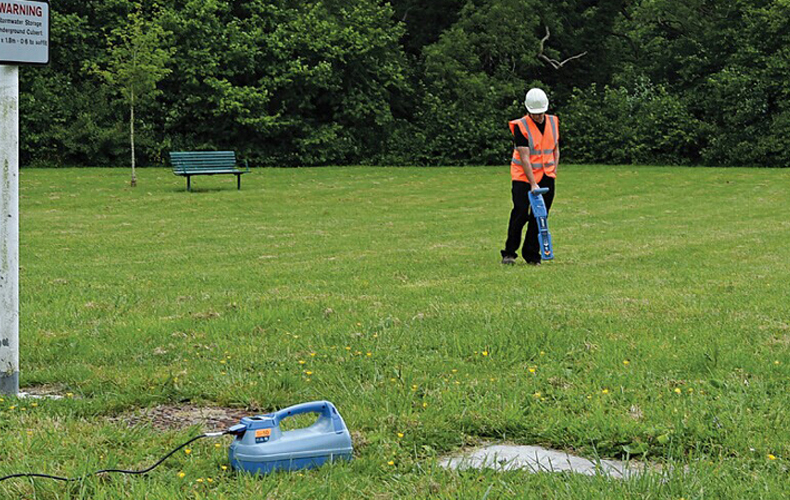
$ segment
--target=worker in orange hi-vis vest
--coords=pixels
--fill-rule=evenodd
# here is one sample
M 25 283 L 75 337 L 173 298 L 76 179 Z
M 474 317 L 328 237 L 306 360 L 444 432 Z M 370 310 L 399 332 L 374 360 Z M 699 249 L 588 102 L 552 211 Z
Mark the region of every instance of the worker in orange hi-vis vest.
M 507 241 L 501 253 L 503 264 L 515 264 L 521 240 L 521 236 L 524 225 L 528 225 L 522 251 L 522 256 L 528 264 L 539 265 L 541 261 L 537 221 L 531 212 L 528 194 L 531 190 L 539 187 L 550 188 L 543 196 L 547 211 L 551 208 L 555 192 L 555 181 L 560 155 L 559 144 L 559 124 L 556 116 L 547 114 L 549 103 L 545 92 L 536 87 L 527 92 L 525 102 L 528 114 L 521 118 L 508 123 L 514 138 L 514 147 L 510 165 L 512 181 L 512 192 L 513 208 L 510 215 Z

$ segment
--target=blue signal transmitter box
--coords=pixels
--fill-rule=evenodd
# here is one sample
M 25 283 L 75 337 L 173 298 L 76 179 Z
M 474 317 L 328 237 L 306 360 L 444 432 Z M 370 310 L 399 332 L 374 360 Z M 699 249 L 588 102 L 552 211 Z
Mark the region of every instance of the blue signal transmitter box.
M 327 401 L 315 401 L 289 407 L 273 413 L 241 418 L 241 423 L 231 427 L 230 432 L 236 436 L 229 449 L 229 459 L 232 469 L 264 474 L 280 470 L 289 471 L 319 467 L 328 461 L 341 460 L 351 460 L 353 449 L 350 434 L 342 418 L 333 404 Z M 280 424 L 283 420 L 296 415 L 314 413 L 319 415 L 315 423 L 308 427 L 289 431 L 281 431 Z
M 548 215 L 546 206 L 542 195 L 548 192 L 550 188 L 541 188 L 530 191 L 528 195 L 532 211 L 538 223 L 538 237 L 541 250 L 541 260 L 549 260 L 553 259 L 553 250 L 551 236 L 548 227 L 547 219 Z

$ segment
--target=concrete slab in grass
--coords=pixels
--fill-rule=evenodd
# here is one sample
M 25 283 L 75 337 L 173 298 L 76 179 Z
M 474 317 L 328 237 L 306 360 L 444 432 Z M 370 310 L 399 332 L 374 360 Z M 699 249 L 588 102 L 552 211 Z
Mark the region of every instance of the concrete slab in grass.
M 462 470 L 471 468 L 478 469 L 486 468 L 505 471 L 516 470 L 527 470 L 534 473 L 543 472 L 568 472 L 582 474 L 591 476 L 600 475 L 618 479 L 626 479 L 644 471 L 646 465 L 639 462 L 627 462 L 611 460 L 591 460 L 569 454 L 565 452 L 543 448 L 538 446 L 521 446 L 501 444 L 497 444 L 471 450 L 455 456 L 443 459 L 439 465 L 445 468 L 451 469 Z

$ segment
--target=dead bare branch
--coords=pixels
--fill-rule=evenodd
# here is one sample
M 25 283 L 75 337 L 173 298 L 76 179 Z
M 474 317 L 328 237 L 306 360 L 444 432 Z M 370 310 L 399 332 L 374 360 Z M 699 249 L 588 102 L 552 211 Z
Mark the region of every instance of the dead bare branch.
M 580 58 L 587 55 L 587 51 L 577 54 L 566 59 L 561 62 L 555 59 L 549 57 L 544 54 L 544 45 L 546 41 L 550 38 L 550 31 L 548 26 L 546 26 L 546 35 L 541 39 L 540 44 L 540 51 L 537 56 L 538 58 L 543 60 L 552 66 L 556 70 L 561 68 L 568 62 L 572 60 Z

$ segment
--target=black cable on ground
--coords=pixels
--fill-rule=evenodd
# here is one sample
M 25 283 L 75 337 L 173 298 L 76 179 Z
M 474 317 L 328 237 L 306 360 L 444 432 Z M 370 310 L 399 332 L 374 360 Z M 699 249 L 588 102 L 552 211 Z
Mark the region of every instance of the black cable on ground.
M 50 479 L 67 482 L 81 481 L 90 476 L 106 473 L 118 473 L 138 475 L 145 474 L 158 466 L 168 458 L 181 449 L 197 440 L 208 437 L 218 437 L 229 433 L 229 431 L 221 431 L 223 432 L 206 433 L 193 438 L 174 449 L 154 464 L 146 469 L 140 470 L 105 469 L 96 471 L 76 478 L 69 478 L 51 475 L 36 473 L 22 473 L 9 475 L 4 477 L 0 477 L 0 482 L 14 478 L 20 478 L 25 477 Z

